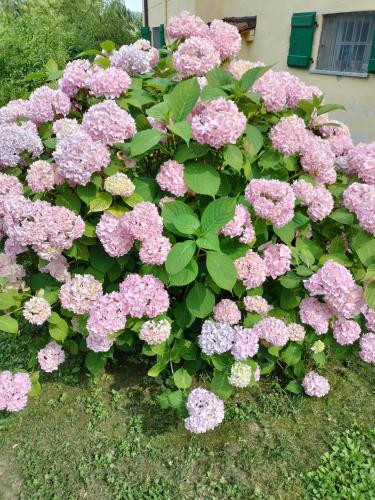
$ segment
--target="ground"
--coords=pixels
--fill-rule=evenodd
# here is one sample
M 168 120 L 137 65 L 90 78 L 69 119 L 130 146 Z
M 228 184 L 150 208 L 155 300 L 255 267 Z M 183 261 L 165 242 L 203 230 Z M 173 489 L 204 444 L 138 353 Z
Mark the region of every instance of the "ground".
M 78 364 L 68 364 L 60 375 L 43 375 L 43 391 L 39 398 L 31 400 L 26 410 L 17 414 L 0 414 L 0 499 L 150 499 L 230 499 L 375 498 L 375 402 L 373 395 L 375 376 L 373 367 L 357 361 L 346 366 L 334 364 L 328 374 L 332 388 L 327 398 L 317 399 L 289 395 L 283 391 L 278 383 L 265 380 L 256 388 L 240 391 L 226 403 L 226 419 L 222 426 L 204 435 L 194 436 L 186 431 L 180 418 L 171 411 L 160 410 L 155 398 L 161 388 L 145 376 L 143 366 L 125 357 L 121 362 L 95 381 L 78 370 Z M 27 356 L 17 342 L 0 337 L 0 369 L 23 368 Z

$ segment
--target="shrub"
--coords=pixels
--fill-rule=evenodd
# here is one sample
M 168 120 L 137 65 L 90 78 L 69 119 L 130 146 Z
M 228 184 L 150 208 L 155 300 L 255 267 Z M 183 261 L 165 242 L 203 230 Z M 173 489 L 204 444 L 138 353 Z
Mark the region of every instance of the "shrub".
M 275 72 L 261 63 L 227 59 L 239 45 L 237 30 L 217 20 L 212 31 L 199 19 L 184 13 L 181 19 L 172 19 L 169 31 L 180 37 L 159 54 L 144 40 L 116 49 L 113 42 L 102 43 L 103 53 L 93 52 L 95 60 L 79 59 L 68 64 L 60 80 L 34 92 L 27 101 L 14 101 L 0 109 L 0 210 L 4 249 L 1 258 L 0 329 L 16 335 L 19 316 L 40 327 L 37 352 L 32 352 L 30 366 L 33 396 L 40 390 L 38 365 L 52 372 L 68 357 L 83 352 L 88 370 L 95 375 L 122 352 L 136 356 L 148 366 L 148 376 L 165 381 L 168 388 L 158 398 L 162 408 L 174 407 L 185 417 L 188 430 L 202 433 L 217 426 L 224 417 L 223 402 L 235 389 L 255 385 L 261 376 L 276 375 L 284 380 L 286 391 L 323 398 L 330 390 L 329 381 L 320 374 L 329 359 L 343 360 L 357 352 L 367 362 L 374 363 L 375 316 L 374 269 L 374 145 L 353 145 L 347 126 L 329 119 L 328 113 L 342 106 L 324 103 L 323 93 L 286 72 Z M 10 373 L 4 371 L 0 383 L 0 407 L 7 409 L 24 406 L 25 396 Z M 187 397 L 186 390 L 203 374 L 211 378 L 210 389 L 194 388 Z M 210 48 L 202 55 L 200 45 Z

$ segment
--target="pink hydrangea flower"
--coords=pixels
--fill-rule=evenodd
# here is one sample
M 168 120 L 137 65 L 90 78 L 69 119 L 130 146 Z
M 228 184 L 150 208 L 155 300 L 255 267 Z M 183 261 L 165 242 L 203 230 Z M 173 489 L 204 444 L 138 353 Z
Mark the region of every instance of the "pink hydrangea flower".
M 336 294 L 332 293 L 324 296 L 324 300 L 331 310 L 336 316 L 342 316 L 347 319 L 352 318 L 358 315 L 361 311 L 365 303 L 364 299 L 364 295 L 363 288 L 360 286 L 355 284 L 354 286 L 350 288 L 346 291 L 340 294 Z
M 240 242 L 246 244 L 250 243 L 254 240 L 255 236 L 255 230 L 254 230 L 249 212 L 245 206 L 241 204 L 236 205 L 235 214 L 232 220 L 227 223 L 221 230 L 221 234 L 231 237 L 231 238 L 238 237 Z
M 366 322 L 366 327 L 370 330 L 374 332 L 375 332 L 375 312 L 372 308 L 371 310 L 367 305 L 363 307 L 361 311 L 365 318 Z
M 194 109 L 191 115 L 192 134 L 194 139 L 198 142 L 204 144 L 208 144 L 214 148 L 218 149 L 227 144 L 235 144 L 244 131 L 247 123 L 245 115 L 239 111 L 236 104 L 232 101 L 221 98 L 198 104 Z
M 58 173 L 55 165 L 44 160 L 39 160 L 31 164 L 27 172 L 26 179 L 28 185 L 32 192 L 37 193 L 41 193 L 53 190 L 54 186 L 61 183 L 61 179 Z
M 132 211 L 125 214 L 122 219 L 122 224 L 129 234 L 133 235 L 134 238 L 143 242 L 155 237 L 160 237 L 163 229 L 163 222 L 160 216 L 156 205 L 150 202 L 142 202 L 135 205 Z
M 233 327 L 234 333 L 233 343 L 231 349 L 231 353 L 236 361 L 242 361 L 250 357 L 255 356 L 259 349 L 259 338 L 257 333 L 253 329 L 247 328 L 240 326 Z
M 242 40 L 240 35 L 236 26 L 218 19 L 216 19 L 211 22 L 209 32 L 209 38 L 212 42 L 216 50 L 219 52 L 221 60 L 234 57 L 241 50 Z
M 330 387 L 328 380 L 317 373 L 313 371 L 306 374 L 302 382 L 302 386 L 305 392 L 308 396 L 317 397 L 322 397 L 328 394 Z
M 330 144 L 332 150 L 336 156 L 347 155 L 353 148 L 353 141 L 352 141 L 349 129 L 346 125 L 338 121 L 334 120 L 329 120 L 329 125 L 324 125 L 319 128 L 319 132 L 322 136 L 327 139 Z
M 107 212 L 103 213 L 97 226 L 96 227 L 96 233 L 106 252 L 112 257 L 119 257 L 128 253 L 131 249 L 134 243 L 134 238 L 132 235 L 122 223 L 121 218 L 115 216 Z
M 218 398 L 215 394 L 202 388 L 198 388 L 191 391 L 188 397 L 187 408 L 189 417 L 185 418 L 185 428 L 193 433 L 203 433 L 213 429 L 219 425 L 224 419 L 224 404 L 222 400 Z
M 348 152 L 347 163 L 349 168 L 357 173 L 359 178 L 365 182 L 374 185 L 375 183 L 375 142 L 368 144 L 360 143 L 355 146 Z
M 264 251 L 264 255 L 263 259 L 266 267 L 266 274 L 274 279 L 286 273 L 290 268 L 290 264 L 292 255 L 290 250 L 288 246 L 283 244 L 271 244 L 266 247 Z
M 150 59 L 146 52 L 137 47 L 133 45 L 124 45 L 119 48 L 119 50 L 115 50 L 110 57 L 113 67 L 120 68 L 131 76 L 139 74 L 145 74 L 151 70 Z
M 38 88 L 32 92 L 29 99 L 28 114 L 29 119 L 38 125 L 45 122 L 50 122 L 54 120 L 57 115 L 66 116 L 70 110 L 71 104 L 69 97 L 65 93 L 60 90 L 54 90 L 46 86 Z
M 254 179 L 248 185 L 245 191 L 245 197 L 253 206 L 256 214 L 260 217 L 270 221 L 278 228 L 282 227 L 288 223 L 294 216 L 294 211 L 295 197 L 292 187 L 287 183 L 276 180 Z
M 124 329 L 126 322 L 126 315 L 127 311 L 120 295 L 117 291 L 111 293 L 102 295 L 92 302 L 90 309 L 86 328 L 90 335 L 102 336 L 106 338 Z
M 250 312 L 254 312 L 263 316 L 267 315 L 273 308 L 273 306 L 269 305 L 267 301 L 263 297 L 258 295 L 248 296 L 244 297 L 243 301 L 246 311 Z
M 247 71 L 256 67 L 264 67 L 265 63 L 259 61 L 255 62 L 252 62 L 248 60 L 238 59 L 240 60 L 232 60 L 225 69 L 227 71 L 231 73 L 233 77 L 237 80 L 241 80 L 242 77 Z
M 181 44 L 173 55 L 173 67 L 185 77 L 196 76 L 203 76 L 220 63 L 220 57 L 219 53 L 209 39 L 193 36 Z
M 186 184 L 184 180 L 184 165 L 179 163 L 174 160 L 168 160 L 162 164 L 156 177 L 156 180 L 163 191 L 168 191 L 174 195 L 178 197 L 183 196 L 187 193 L 188 189 Z
M 5 278 L 7 281 L 5 285 L 5 289 L 12 288 L 18 289 L 22 283 L 22 279 L 26 273 L 22 265 L 18 264 L 17 265 L 16 256 L 9 256 L 4 253 L 0 253 L 0 278 Z
M 53 341 L 48 344 L 42 349 L 38 351 L 37 357 L 42 370 L 46 372 L 50 373 L 57 370 L 60 364 L 62 364 L 65 360 L 65 355 L 64 351 L 60 345 Z
M 213 316 L 215 321 L 221 323 L 226 323 L 232 325 L 239 323 L 241 319 L 241 313 L 236 303 L 229 299 L 222 299 L 214 308 L 213 312 Z
M 209 28 L 207 24 L 199 17 L 195 15 L 191 15 L 188 11 L 184 10 L 180 14 L 179 16 L 174 16 L 169 18 L 166 30 L 169 37 L 173 39 L 179 39 L 183 40 L 189 38 L 193 36 L 202 37 L 207 36 L 209 32 Z
M 24 303 L 23 310 L 23 316 L 32 324 L 41 325 L 47 321 L 51 314 L 51 307 L 47 300 L 41 297 L 33 297 Z
M 150 345 L 157 345 L 162 343 L 168 339 L 170 335 L 171 331 L 171 325 L 167 319 L 163 319 L 158 321 L 152 320 L 147 321 L 143 324 L 139 334 L 139 338 L 145 342 Z
M 80 185 L 86 185 L 90 180 L 93 173 L 99 171 L 108 165 L 110 160 L 109 152 L 106 147 L 102 143 L 94 141 L 89 134 L 82 129 L 80 129 L 70 135 L 65 137 L 58 141 L 56 148 L 53 154 L 54 159 L 60 172 L 67 180 L 72 181 Z
M 22 162 L 21 155 L 24 152 L 28 152 L 34 158 L 38 157 L 43 151 L 43 146 L 41 140 L 38 135 L 36 126 L 31 122 L 27 122 L 20 125 L 14 124 L 8 124 L 0 125 L 0 167 L 15 167 L 17 164 Z
M 121 108 L 113 100 L 106 100 L 98 104 L 94 105 L 84 114 L 82 122 L 82 130 L 89 134 L 94 141 L 98 141 L 108 146 L 128 139 L 134 136 L 136 132 L 136 128 L 135 121 L 129 113 Z
M 59 140 L 70 135 L 78 130 L 80 127 L 76 119 L 64 118 L 57 120 L 53 123 L 53 131 L 56 136 L 57 140 Z
M 96 70 L 91 73 L 90 84 L 90 93 L 96 97 L 103 96 L 109 99 L 114 99 L 119 97 L 128 90 L 131 84 L 131 80 L 127 72 L 120 68 L 112 67 L 104 69 L 98 67 Z
M 344 191 L 343 196 L 344 206 L 355 214 L 362 228 L 371 234 L 375 236 L 375 186 L 357 183 L 353 183 Z
M 23 185 L 16 176 L 5 174 L 0 173 L 0 220 L 4 213 L 4 204 L 6 197 L 11 196 L 23 195 Z
M 90 63 L 86 60 L 78 59 L 68 63 L 66 67 L 62 76 L 59 81 L 59 87 L 64 93 L 70 97 L 74 97 L 80 89 L 88 88 L 90 83 L 90 76 L 89 72 L 90 68 Z
M 7 410 L 11 412 L 17 412 L 21 410 L 26 406 L 28 399 L 27 395 L 31 390 L 32 386 L 29 374 L 20 372 L 13 375 L 10 371 L 0 372 L 0 410 Z
M 0 108 L 0 125 L 16 123 L 20 119 L 27 118 L 28 114 L 29 101 L 22 99 L 10 100 L 7 105 Z
M 257 253 L 250 249 L 244 256 L 238 259 L 234 262 L 237 270 L 237 274 L 239 279 L 243 282 L 247 289 L 257 288 L 259 286 L 263 284 L 266 279 L 266 268 L 265 264 L 263 260 Z
M 90 333 L 86 339 L 86 343 L 87 347 L 90 351 L 97 352 L 108 352 L 112 346 L 114 342 L 113 340 L 108 338 L 105 336 L 98 335 L 93 333 Z
M 329 321 L 333 314 L 329 307 L 325 304 L 320 302 L 314 297 L 309 297 L 302 300 L 300 304 L 300 310 L 299 310 L 301 321 L 306 324 L 312 327 L 318 335 L 327 333 L 329 326 Z
M 140 318 L 144 316 L 152 318 L 164 313 L 169 309 L 169 297 L 167 292 L 164 287 L 163 283 L 157 278 L 152 275 L 147 275 L 142 276 L 135 274 L 129 274 L 126 278 L 120 285 L 120 290 L 121 298 L 129 315 L 135 318 Z
M 154 47 L 151 46 L 151 42 L 148 40 L 143 39 L 139 39 L 132 45 L 134 46 L 138 49 L 142 50 L 148 58 L 151 68 L 155 67 L 158 63 L 160 59 L 160 57 L 159 50 Z
M 355 321 L 349 320 L 342 318 L 340 318 L 333 323 L 332 326 L 333 331 L 333 335 L 336 341 L 341 345 L 348 345 L 352 344 L 359 339 L 361 333 L 361 329 L 359 325 Z
M 51 260 L 47 266 L 39 268 L 41 272 L 49 273 L 53 278 L 62 283 L 64 283 L 70 276 L 68 269 L 68 262 L 65 256 L 59 254 L 57 257 Z
M 299 324 L 295 323 L 288 323 L 287 328 L 289 335 L 290 340 L 295 341 L 303 341 L 306 332 L 303 326 Z
M 303 119 L 295 115 L 292 115 L 281 119 L 278 123 L 271 128 L 269 135 L 274 148 L 286 156 L 289 156 L 300 152 L 303 143 L 307 134 L 305 123 Z
M 260 338 L 276 346 L 284 346 L 289 340 L 289 333 L 287 328 L 284 322 L 280 319 L 272 317 L 266 317 L 257 323 L 253 328 L 254 333 Z
M 161 235 L 150 239 L 146 239 L 142 241 L 140 250 L 139 257 L 142 262 L 146 264 L 156 265 L 160 265 L 164 264 L 171 248 L 171 244 L 168 238 Z
M 103 295 L 102 284 L 89 274 L 85 274 L 83 275 L 76 275 L 70 279 L 61 287 L 59 296 L 61 304 L 64 308 L 79 315 L 89 312 L 94 303 Z
M 328 141 L 326 141 L 312 133 L 307 133 L 302 144 L 300 149 L 301 155 L 301 163 L 303 170 L 316 179 L 318 183 L 327 184 L 332 184 L 336 182 L 336 172 L 334 166 L 335 155 Z
M 360 350 L 359 355 L 363 361 L 375 365 L 375 333 L 370 332 L 363 335 L 360 340 Z
M 217 354 L 221 354 L 231 349 L 234 337 L 234 330 L 229 324 L 216 322 L 216 323 L 209 320 L 205 320 L 202 326 L 201 332 L 198 338 L 199 345 L 203 353 L 208 355 Z
M 303 180 L 298 180 L 293 182 L 292 187 L 296 197 L 300 199 L 303 204 L 307 205 L 307 213 L 313 221 L 321 221 L 331 213 L 334 207 L 334 200 L 332 194 L 322 185 L 313 186 L 313 185 Z

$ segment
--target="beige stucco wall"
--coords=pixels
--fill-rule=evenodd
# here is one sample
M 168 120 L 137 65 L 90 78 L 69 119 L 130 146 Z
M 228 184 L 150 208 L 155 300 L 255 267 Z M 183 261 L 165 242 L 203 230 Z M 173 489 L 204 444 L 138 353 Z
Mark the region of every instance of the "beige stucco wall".
M 289 42 L 291 15 L 296 12 L 316 11 L 318 26 L 315 32 L 312 55 L 314 62 L 311 66 L 310 71 L 314 69 L 317 57 L 323 18 L 323 14 L 346 12 L 375 10 L 375 0 L 228 0 L 149 0 L 149 23 L 151 27 L 164 22 L 166 17 L 177 15 L 181 10 L 185 9 L 200 16 L 206 21 L 210 21 L 215 18 L 238 16 L 257 16 L 257 23 L 254 42 L 244 42 L 240 57 L 252 60 L 262 60 L 268 64 L 274 64 L 275 69 L 287 69 L 298 76 L 309 84 L 316 85 L 324 91 L 326 96 L 326 102 L 335 102 L 345 104 L 347 112 L 337 112 L 334 116 L 348 124 L 356 141 L 375 141 L 375 75 L 371 75 L 366 78 L 314 74 L 308 70 L 287 67 L 287 59 Z

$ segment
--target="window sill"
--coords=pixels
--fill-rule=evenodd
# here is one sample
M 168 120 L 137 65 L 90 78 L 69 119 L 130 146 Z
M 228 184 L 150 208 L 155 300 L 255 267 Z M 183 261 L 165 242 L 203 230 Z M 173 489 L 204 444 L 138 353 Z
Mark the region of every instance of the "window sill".
M 334 71 L 314 69 L 310 70 L 310 73 L 317 74 L 329 75 L 334 76 L 347 77 L 368 78 L 370 74 L 366 73 L 346 72 Z

